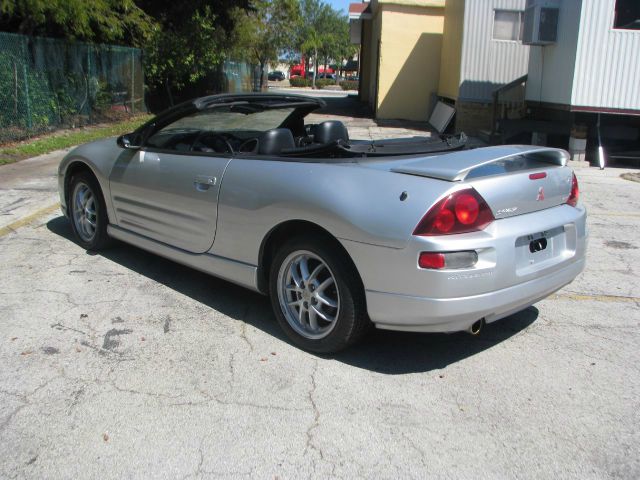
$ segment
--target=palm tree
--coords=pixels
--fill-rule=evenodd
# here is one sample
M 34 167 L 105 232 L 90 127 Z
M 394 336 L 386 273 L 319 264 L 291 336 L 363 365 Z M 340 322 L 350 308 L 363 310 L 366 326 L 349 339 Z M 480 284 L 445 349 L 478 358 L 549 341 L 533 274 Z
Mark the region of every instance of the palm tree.
M 311 29 L 307 31 L 306 38 L 302 44 L 302 50 L 307 52 L 311 52 L 313 57 L 314 73 L 312 79 L 312 86 L 315 90 L 316 82 L 316 78 L 318 70 L 318 50 L 322 48 L 323 44 L 323 37 L 316 29 Z

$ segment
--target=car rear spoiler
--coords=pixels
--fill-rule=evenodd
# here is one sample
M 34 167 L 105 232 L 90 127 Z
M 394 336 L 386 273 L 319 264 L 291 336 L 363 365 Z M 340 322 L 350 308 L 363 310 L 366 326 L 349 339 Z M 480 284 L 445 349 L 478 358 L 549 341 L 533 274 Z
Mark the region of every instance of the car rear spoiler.
M 569 156 L 566 151 L 554 148 L 529 146 L 525 145 L 509 145 L 480 148 L 469 150 L 465 150 L 435 156 L 431 156 L 407 161 L 391 169 L 394 172 L 434 178 L 449 181 L 463 181 L 472 170 L 487 165 L 507 160 L 525 157 L 540 162 L 558 166 L 565 166 Z

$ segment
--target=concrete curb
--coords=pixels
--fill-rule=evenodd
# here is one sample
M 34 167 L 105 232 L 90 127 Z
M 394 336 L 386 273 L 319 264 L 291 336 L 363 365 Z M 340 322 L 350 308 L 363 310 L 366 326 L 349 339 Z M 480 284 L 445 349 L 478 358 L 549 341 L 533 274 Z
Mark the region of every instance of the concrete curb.
M 5 226 L 0 228 L 0 238 L 1 238 L 11 233 L 13 233 L 20 228 L 32 223 L 40 217 L 52 213 L 56 210 L 60 208 L 60 204 L 57 203 L 38 210 L 31 214 L 21 218 Z

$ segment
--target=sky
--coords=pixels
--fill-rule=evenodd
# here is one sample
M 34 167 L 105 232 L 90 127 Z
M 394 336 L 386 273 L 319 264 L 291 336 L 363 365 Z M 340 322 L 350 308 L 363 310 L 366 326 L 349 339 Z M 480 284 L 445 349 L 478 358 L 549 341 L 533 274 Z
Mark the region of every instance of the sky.
M 348 8 L 350 3 L 355 3 L 360 1 L 362 0 L 325 0 L 336 9 L 338 10 L 342 10 L 344 14 L 348 13 Z

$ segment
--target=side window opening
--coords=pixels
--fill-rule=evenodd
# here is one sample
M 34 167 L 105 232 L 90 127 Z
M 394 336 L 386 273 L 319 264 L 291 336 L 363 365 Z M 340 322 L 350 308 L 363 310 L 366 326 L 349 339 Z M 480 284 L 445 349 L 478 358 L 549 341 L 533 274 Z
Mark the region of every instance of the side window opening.
M 640 0 L 615 0 L 615 7 L 614 22 L 613 29 L 636 30 L 640 30 Z

